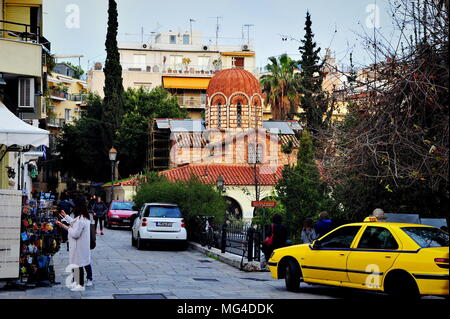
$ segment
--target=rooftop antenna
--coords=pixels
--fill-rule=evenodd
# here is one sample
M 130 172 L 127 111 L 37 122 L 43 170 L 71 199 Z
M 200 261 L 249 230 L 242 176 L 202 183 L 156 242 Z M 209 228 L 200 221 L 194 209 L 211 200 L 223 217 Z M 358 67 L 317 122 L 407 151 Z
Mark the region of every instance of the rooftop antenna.
M 216 19 L 216 48 L 217 50 L 218 42 L 218 37 L 220 24 L 219 23 L 219 19 L 223 19 L 223 17 L 219 16 L 215 17 L 211 17 Z
M 247 45 L 249 45 L 249 35 L 250 27 L 255 25 L 251 24 L 246 24 L 243 26 L 247 27 L 247 35 L 248 33 L 247 41 Z
M 144 41 L 144 27 L 141 27 L 141 43 L 145 42 Z

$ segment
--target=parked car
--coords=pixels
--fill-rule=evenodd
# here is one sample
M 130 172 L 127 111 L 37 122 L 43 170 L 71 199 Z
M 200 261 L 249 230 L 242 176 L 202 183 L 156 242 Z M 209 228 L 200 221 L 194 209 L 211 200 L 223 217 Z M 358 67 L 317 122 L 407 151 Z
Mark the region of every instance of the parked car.
M 105 218 L 105 227 L 110 228 L 113 226 L 126 226 L 131 227 L 132 223 L 133 215 L 138 212 L 134 209 L 135 204 L 131 201 L 125 201 L 113 200 L 110 204 Z
M 173 204 L 155 203 L 146 203 L 135 217 L 132 229 L 132 245 L 137 247 L 140 250 L 144 248 L 145 244 L 152 242 L 171 242 L 179 244 L 183 248 L 187 248 L 187 233 L 184 220 L 183 215 L 178 206 Z
M 296 291 L 299 287 L 301 281 L 308 283 L 338 286 L 386 292 L 395 296 L 402 296 L 417 297 L 421 295 L 449 295 L 449 234 L 435 227 L 417 224 L 395 223 L 385 223 L 377 222 L 375 217 L 369 217 L 362 223 L 347 224 L 339 227 L 309 244 L 298 245 L 276 249 L 269 260 L 268 264 L 273 278 L 278 279 L 285 279 L 286 288 L 291 291 Z

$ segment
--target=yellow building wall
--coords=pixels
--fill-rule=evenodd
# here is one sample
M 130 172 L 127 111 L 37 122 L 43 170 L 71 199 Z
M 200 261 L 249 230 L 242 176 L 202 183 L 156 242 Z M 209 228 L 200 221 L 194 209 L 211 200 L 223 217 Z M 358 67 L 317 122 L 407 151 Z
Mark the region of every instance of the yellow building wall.
M 1 20 L 11 21 L 12 22 L 21 23 L 29 25 L 30 23 L 30 7 L 41 7 L 40 18 L 40 26 L 42 29 L 42 0 L 0 0 L 2 14 L 0 14 Z M 23 32 L 25 31 L 23 26 L 17 26 L 8 24 L 6 29 L 13 30 Z M 5 37 L 9 37 L 7 34 Z
M 66 100 L 61 101 L 52 99 L 53 111 L 57 119 L 65 119 L 65 109 L 71 109 L 71 114 L 72 120 L 79 119 L 80 115 L 80 112 L 75 112 L 76 109 L 80 110 L 80 105 L 76 101 Z M 63 85 L 68 87 L 68 93 L 70 94 L 77 95 L 82 93 L 84 89 L 83 87 L 77 79 L 70 78 L 70 82 L 66 82 L 62 79 L 61 81 Z M 57 84 L 49 80 L 48 85 L 49 89 Z M 61 77 L 60 75 L 56 74 L 49 74 L 54 78 Z
M 6 154 L 6 155 L 0 163 L 0 189 L 9 189 L 7 171 L 6 166 L 8 166 L 9 160 L 9 154 Z
M 0 62 L 0 72 L 7 73 L 17 74 L 36 77 L 40 78 L 42 75 L 42 47 L 36 44 L 21 42 L 0 38 L 0 51 L 1 55 Z

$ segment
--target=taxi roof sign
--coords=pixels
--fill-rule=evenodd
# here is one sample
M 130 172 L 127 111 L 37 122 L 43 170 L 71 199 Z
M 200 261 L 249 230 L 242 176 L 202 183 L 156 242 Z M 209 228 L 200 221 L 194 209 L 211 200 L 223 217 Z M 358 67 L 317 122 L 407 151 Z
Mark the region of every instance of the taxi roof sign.
M 378 221 L 376 217 L 370 216 L 368 218 L 367 216 L 364 220 L 364 222 L 376 222 Z

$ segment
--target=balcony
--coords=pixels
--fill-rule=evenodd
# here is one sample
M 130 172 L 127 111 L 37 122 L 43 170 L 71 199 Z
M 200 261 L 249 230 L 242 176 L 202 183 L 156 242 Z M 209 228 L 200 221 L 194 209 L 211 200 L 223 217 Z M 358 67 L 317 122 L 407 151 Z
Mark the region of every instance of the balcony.
M 222 69 L 222 67 L 209 66 L 199 65 L 180 65 L 158 64 L 149 65 L 143 66 L 144 65 L 139 66 L 135 64 L 131 63 L 121 63 L 123 70 L 130 72 L 135 72 L 164 75 L 188 76 L 203 77 L 212 77 L 216 73 Z M 244 67 L 242 68 L 254 74 L 258 69 L 252 68 L 248 68 Z
M 187 108 L 205 108 L 207 103 L 207 96 L 206 94 L 202 94 L 200 95 L 181 95 L 177 96 L 178 102 L 180 106 L 180 107 Z
M 66 123 L 65 119 L 49 118 L 47 120 L 47 126 L 55 128 L 62 128 L 65 124 Z
M 66 91 L 55 89 L 50 89 L 49 92 L 50 98 L 61 101 L 67 100 L 69 99 L 69 95 Z
M 39 26 L 33 26 L 21 23 L 14 22 L 12 21 L 0 20 L 0 38 L 10 39 L 17 40 L 25 42 L 41 44 L 46 51 L 50 54 L 51 48 L 51 44 L 46 38 L 42 36 L 41 29 Z

